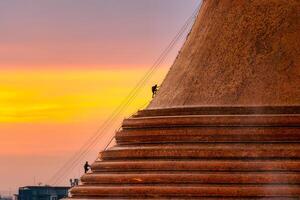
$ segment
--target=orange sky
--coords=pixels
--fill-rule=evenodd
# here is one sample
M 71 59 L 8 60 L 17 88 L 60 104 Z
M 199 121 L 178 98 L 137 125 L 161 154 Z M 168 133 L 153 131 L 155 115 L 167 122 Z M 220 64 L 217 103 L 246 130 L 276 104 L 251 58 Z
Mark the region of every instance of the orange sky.
M 101 124 L 120 103 L 135 85 L 141 76 L 146 72 L 141 69 L 106 70 L 62 71 L 23 71 L 19 73 L 8 71 L 2 71 L 0 78 L 0 103 L 1 107 L 0 112 L 0 145 L 1 149 L 0 154 L 1 159 L 6 161 L 0 166 L 5 169 L 0 171 L 0 177 L 7 177 L 5 184 L 9 183 L 11 188 L 21 185 L 34 184 L 34 176 L 37 182 L 44 182 L 62 165 L 64 161 L 74 154 L 78 149 L 98 128 Z M 125 117 L 146 105 L 151 98 L 150 88 L 144 88 L 141 93 L 122 116 Z M 105 136 L 100 139 L 99 143 L 86 159 L 91 162 L 96 159 L 97 154 L 106 144 L 108 139 L 117 127 L 115 123 Z M 69 177 L 77 177 L 82 172 L 80 165 L 73 172 L 69 173 L 61 184 L 66 184 Z M 161 81 L 163 76 L 166 72 L 166 67 L 164 67 L 153 77 L 152 81 Z M 8 170 L 14 172 L 13 178 L 7 174 Z M 39 162 L 44 162 L 40 167 Z
M 0 170 L 0 194 L 7 194 L 9 190 L 15 192 L 19 186 L 32 185 L 39 182 L 45 183 L 65 161 L 77 151 L 80 147 L 97 129 L 112 111 L 117 107 L 150 67 L 193 11 L 200 1 L 194 0 L 152 0 L 127 0 L 122 2 L 115 0 L 106 1 L 102 0 L 55 0 L 37 1 L 31 0 L 25 1 L 11 0 L 0 2 L 0 23 L 1 27 L 0 38 L 0 157 L 1 161 Z M 120 119 L 128 116 L 146 105 L 151 99 L 150 86 L 155 83 L 161 83 L 179 50 L 182 41 L 171 53 L 167 60 L 142 90 L 140 94 Z M 98 145 L 89 154 L 85 159 L 91 162 L 95 160 L 99 151 L 105 146 L 109 138 L 117 128 L 117 122 L 99 141 Z M 67 184 L 69 178 L 79 177 L 82 173 L 82 167 L 78 166 L 64 178 L 60 184 Z

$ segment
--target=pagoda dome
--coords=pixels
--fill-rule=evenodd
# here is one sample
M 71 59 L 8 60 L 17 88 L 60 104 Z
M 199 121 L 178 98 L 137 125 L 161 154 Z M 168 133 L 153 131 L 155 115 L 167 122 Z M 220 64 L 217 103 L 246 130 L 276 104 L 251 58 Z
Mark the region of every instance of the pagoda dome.
M 244 199 L 291 200 L 300 198 L 300 72 L 299 57 L 300 47 L 299 0 L 204 0 L 192 30 L 158 92 L 147 108 L 124 120 L 121 129 L 115 133 L 116 145 L 100 152 L 98 159 L 92 164 L 92 172 L 82 176 L 81 180 L 82 184 L 71 189 L 71 200 L 94 199 L 174 199 L 178 200 L 189 199 L 226 200 L 233 199 Z

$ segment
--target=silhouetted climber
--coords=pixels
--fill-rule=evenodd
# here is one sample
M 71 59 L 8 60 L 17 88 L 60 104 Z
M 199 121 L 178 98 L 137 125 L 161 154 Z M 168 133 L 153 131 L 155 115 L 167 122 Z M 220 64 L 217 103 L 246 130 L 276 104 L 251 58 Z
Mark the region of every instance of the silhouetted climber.
M 86 174 L 89 170 L 90 168 L 91 170 L 91 166 L 87 163 L 89 162 L 87 160 L 84 166 L 84 170 Z
M 152 99 L 156 94 L 157 92 L 159 87 L 158 87 L 157 83 L 156 85 L 152 86 Z

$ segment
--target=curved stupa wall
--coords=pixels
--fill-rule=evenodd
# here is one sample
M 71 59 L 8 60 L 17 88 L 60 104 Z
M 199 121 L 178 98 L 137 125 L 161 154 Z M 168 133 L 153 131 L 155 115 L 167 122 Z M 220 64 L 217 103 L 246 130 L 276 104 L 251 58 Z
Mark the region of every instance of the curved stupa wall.
M 175 107 L 200 106 L 271 106 L 300 105 L 300 83 L 299 48 L 300 44 L 299 29 L 299 22 L 300 4 L 298 0 L 204 0 L 202 7 L 195 24 L 188 38 L 163 83 L 159 92 L 148 107 L 148 109 Z
M 101 152 L 91 168 L 91 172 L 82 176 L 80 185 L 71 189 L 72 200 L 95 199 L 182 199 L 207 199 L 211 200 L 232 199 L 281 199 L 299 199 L 300 195 L 300 81 L 299 52 L 299 0 L 205 0 L 195 24 L 182 50 L 167 76 L 160 90 L 147 109 L 139 111 L 129 118 L 123 121 L 121 129 L 117 131 L 115 139 L 116 145 Z

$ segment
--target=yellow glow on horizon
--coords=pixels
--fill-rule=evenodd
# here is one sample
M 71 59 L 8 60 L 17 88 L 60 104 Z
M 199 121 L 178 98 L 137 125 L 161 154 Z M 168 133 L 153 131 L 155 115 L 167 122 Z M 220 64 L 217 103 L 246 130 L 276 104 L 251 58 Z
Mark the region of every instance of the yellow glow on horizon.
M 144 74 L 146 70 L 137 69 L 123 70 L 118 69 L 114 70 L 81 70 L 69 71 L 65 70 L 41 71 L 15 71 L 11 70 L 1 71 L 0 76 L 0 123 L 26 123 L 30 122 L 43 123 L 68 123 L 88 120 L 102 118 L 112 112 L 122 101 Z M 151 100 L 150 86 L 154 83 L 159 83 L 164 75 L 166 70 L 162 69 L 149 83 L 141 92 L 141 93 L 127 112 L 127 113 L 135 111 L 138 107 L 144 105 Z

